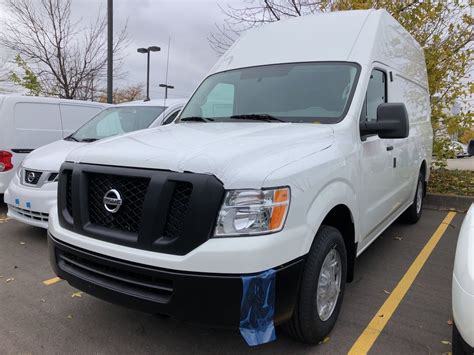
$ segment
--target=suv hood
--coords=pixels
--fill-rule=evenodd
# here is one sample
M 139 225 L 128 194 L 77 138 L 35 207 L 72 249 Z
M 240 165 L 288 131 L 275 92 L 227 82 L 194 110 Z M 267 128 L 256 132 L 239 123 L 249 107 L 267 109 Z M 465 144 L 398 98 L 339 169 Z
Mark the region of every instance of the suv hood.
M 228 123 L 179 123 L 146 130 L 104 140 L 75 150 L 66 158 L 70 162 L 169 170 L 177 172 L 194 172 L 214 175 L 222 181 L 226 188 L 260 188 L 268 175 L 279 168 L 330 147 L 334 140 L 334 132 L 330 126 L 314 124 L 230 122 Z
M 55 142 L 54 142 L 36 149 L 25 157 L 23 161 L 23 166 L 30 169 L 44 171 L 49 171 L 58 172 L 62 164 L 65 160 L 68 154 L 75 149 L 84 145 L 89 144 L 87 143 L 76 142 L 72 141 L 60 140 Z

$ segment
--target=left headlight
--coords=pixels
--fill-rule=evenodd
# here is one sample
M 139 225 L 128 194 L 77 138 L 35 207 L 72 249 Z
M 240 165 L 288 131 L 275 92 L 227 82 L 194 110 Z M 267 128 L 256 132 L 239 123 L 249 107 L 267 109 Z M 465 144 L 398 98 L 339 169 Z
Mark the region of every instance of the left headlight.
M 281 231 L 285 222 L 289 207 L 290 197 L 290 190 L 287 186 L 282 188 L 255 190 L 232 190 L 227 192 L 225 196 L 224 202 L 218 215 L 215 232 L 215 237 L 238 236 L 266 234 Z

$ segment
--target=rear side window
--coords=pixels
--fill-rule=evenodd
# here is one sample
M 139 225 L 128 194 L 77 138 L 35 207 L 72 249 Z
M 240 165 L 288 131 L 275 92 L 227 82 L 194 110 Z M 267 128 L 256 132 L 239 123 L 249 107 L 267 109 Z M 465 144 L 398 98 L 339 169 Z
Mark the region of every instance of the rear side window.
M 366 95 L 366 99 L 364 107 L 363 117 L 367 122 L 376 121 L 377 117 L 377 107 L 381 104 L 387 102 L 386 74 L 386 73 L 380 70 L 376 69 L 372 71 L 368 86 Z

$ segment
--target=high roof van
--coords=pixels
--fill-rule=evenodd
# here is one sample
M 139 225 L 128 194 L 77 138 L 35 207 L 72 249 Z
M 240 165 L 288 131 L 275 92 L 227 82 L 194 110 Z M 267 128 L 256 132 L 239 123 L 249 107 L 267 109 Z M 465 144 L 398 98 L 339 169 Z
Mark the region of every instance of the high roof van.
M 12 95 L 0 95 L 0 194 L 4 193 L 17 168 L 27 154 L 39 147 L 66 137 L 107 106 L 106 104 L 91 102 L 53 98 Z
M 430 170 L 433 134 L 430 119 L 430 102 L 423 49 L 400 24 L 383 9 L 312 15 L 274 23 L 247 32 L 222 56 L 190 98 L 174 124 L 111 139 L 70 152 L 59 174 L 57 209 L 51 210 L 48 229 L 51 262 L 56 274 L 75 287 L 102 299 L 153 313 L 161 313 L 188 321 L 238 329 L 249 346 L 275 340 L 278 323 L 297 340 L 315 345 L 331 332 L 341 308 L 346 283 L 353 280 L 357 258 L 398 216 L 413 224 L 420 218 Z

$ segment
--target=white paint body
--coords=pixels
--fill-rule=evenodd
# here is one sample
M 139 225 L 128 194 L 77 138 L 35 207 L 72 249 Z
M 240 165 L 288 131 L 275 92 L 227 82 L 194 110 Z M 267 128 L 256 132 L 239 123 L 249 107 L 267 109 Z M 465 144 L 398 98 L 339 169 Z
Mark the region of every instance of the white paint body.
M 12 161 L 14 169 L 4 172 L 0 172 L 0 194 L 4 193 L 10 181 L 15 175 L 17 168 L 21 163 L 28 153 L 16 153 L 12 151 L 17 149 L 26 150 L 32 150 L 63 138 L 69 135 L 98 113 L 109 105 L 99 103 L 65 99 L 11 95 L 0 95 L 0 151 L 7 151 L 13 154 Z
M 452 295 L 452 304 L 454 321 L 459 332 L 464 340 L 469 346 L 474 347 L 474 204 L 472 204 L 463 222 L 458 239 L 453 272 Z
M 15 173 L 4 195 L 4 200 L 8 207 L 8 216 L 27 224 L 47 229 L 48 227 L 49 211 L 57 204 L 57 182 L 49 182 L 45 183 L 40 186 L 29 186 L 22 182 L 25 180 L 18 174 Z M 44 146 L 37 149 L 25 157 L 22 164 L 22 170 L 28 170 L 41 171 L 45 175 L 51 173 L 58 173 L 61 165 L 65 160 L 69 153 L 80 147 L 95 144 L 72 141 L 60 140 Z M 181 99 L 169 99 L 166 103 L 166 109 L 151 123 L 150 128 L 160 126 L 166 119 L 180 111 L 187 100 Z M 139 101 L 117 105 L 122 107 L 135 106 L 163 106 L 163 100 L 151 100 L 147 102 Z
M 426 71 L 422 49 L 406 31 L 384 10 L 334 13 L 310 16 L 274 23 L 248 32 L 237 41 L 212 69 L 210 74 L 238 68 L 281 63 L 332 61 L 357 63 L 361 69 L 352 102 L 344 119 L 336 124 L 223 122 L 197 123 L 185 122 L 115 138 L 75 150 L 66 159 L 73 162 L 212 174 L 222 181 L 226 189 L 257 188 L 289 186 L 291 190 L 291 202 L 285 226 L 281 232 L 255 237 L 212 238 L 186 255 L 178 256 L 135 249 L 90 238 L 64 229 L 58 223 L 57 211 L 51 211 L 49 230 L 54 237 L 68 244 L 123 260 L 174 270 L 237 274 L 260 272 L 283 264 L 307 254 L 323 219 L 334 207 L 342 204 L 350 209 L 355 229 L 355 239 L 358 255 L 412 203 L 422 162 L 428 167 L 424 178 L 428 179 L 432 150 L 432 133 Z M 392 73 L 394 81 L 388 81 L 388 102 L 404 102 L 410 119 L 410 136 L 404 139 L 382 139 L 375 135 L 362 142 L 359 130 L 359 119 L 372 68 L 380 68 Z M 396 169 L 391 165 L 394 157 L 399 161 Z M 393 150 L 387 151 L 386 146 L 394 146 Z

